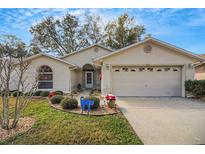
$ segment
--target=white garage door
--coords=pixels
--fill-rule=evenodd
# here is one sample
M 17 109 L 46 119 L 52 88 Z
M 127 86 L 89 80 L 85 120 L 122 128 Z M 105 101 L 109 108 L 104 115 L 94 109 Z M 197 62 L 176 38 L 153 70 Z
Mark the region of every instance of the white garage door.
M 113 67 L 112 72 L 112 93 L 118 96 L 181 96 L 181 68 L 179 67 L 129 67 L 123 66 L 125 67 Z

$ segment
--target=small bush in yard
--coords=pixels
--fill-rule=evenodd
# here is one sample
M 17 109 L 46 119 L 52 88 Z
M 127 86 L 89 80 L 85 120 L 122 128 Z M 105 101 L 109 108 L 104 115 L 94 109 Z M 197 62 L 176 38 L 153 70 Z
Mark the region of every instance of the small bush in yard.
M 44 97 L 48 97 L 48 96 L 50 92 L 48 91 L 42 91 L 40 94 L 40 96 Z
M 185 90 L 188 92 L 192 93 L 194 96 L 199 97 L 204 97 L 205 95 L 205 80 L 189 80 L 185 81 Z
M 52 97 L 51 98 L 51 103 L 54 104 L 60 104 L 64 97 L 61 95 L 56 95 Z
M 35 94 L 32 92 L 27 92 L 23 95 L 28 96 L 33 96 Z
M 64 94 L 63 91 L 61 91 L 57 90 L 59 91 L 55 91 L 56 95 L 63 95 Z
M 23 94 L 21 91 L 17 92 L 19 91 L 15 91 L 12 93 L 13 97 L 17 97 L 17 95 L 22 96 Z
M 91 105 L 91 109 L 97 109 L 99 107 L 100 103 L 100 99 L 99 98 L 94 96 L 89 96 L 91 97 L 85 97 L 85 99 L 93 100 L 94 101 L 94 105 Z M 86 108 L 87 110 L 87 107 Z
M 5 94 L 5 92 L 4 91 L 0 91 L 0 96 L 4 96 Z M 8 95 L 11 96 L 12 96 L 12 93 L 14 92 L 10 91 Z
M 40 96 L 40 95 L 42 91 L 35 91 L 33 95 L 36 96 Z
M 73 109 L 78 107 L 78 101 L 76 99 L 70 98 L 66 98 L 61 101 L 61 105 L 63 109 Z

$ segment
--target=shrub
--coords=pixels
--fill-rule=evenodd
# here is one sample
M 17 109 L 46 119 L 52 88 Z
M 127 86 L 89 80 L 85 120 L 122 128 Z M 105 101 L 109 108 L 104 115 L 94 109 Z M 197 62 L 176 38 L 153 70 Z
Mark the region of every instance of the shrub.
M 48 96 L 50 92 L 48 91 L 42 91 L 40 94 L 40 96 L 44 97 L 48 97 Z
M 29 93 L 28 91 L 27 93 L 26 91 L 25 96 L 33 96 L 35 94 L 33 92 Z
M 24 94 L 20 91 L 18 92 L 19 91 L 15 91 L 12 93 L 13 97 L 17 97 L 18 93 L 20 97 L 21 96 Z
M 64 97 L 61 95 L 56 95 L 52 97 L 51 98 L 51 103 L 54 104 L 60 104 Z
M 59 91 L 55 91 L 56 95 L 63 95 L 64 94 L 63 91 L 61 91 L 57 90 Z
M 91 109 L 97 109 L 98 108 L 100 103 L 100 99 L 99 98 L 94 96 L 89 96 L 91 97 L 85 97 L 85 99 L 93 100 L 94 101 L 94 105 L 91 105 Z M 87 105 L 86 108 L 87 110 Z
M 3 90 L 4 91 L 0 91 L 0 96 L 4 96 L 5 95 L 5 91 Z M 11 91 L 7 94 L 10 96 L 12 96 L 13 91 Z
M 192 81 L 193 80 L 188 80 L 186 81 L 185 82 L 185 89 L 188 93 L 189 92 L 193 91 L 194 87 L 195 84 L 193 84 L 197 81 L 196 80 Z
M 205 96 L 205 80 L 195 80 L 191 81 L 193 80 L 187 80 L 189 81 L 185 81 L 185 89 L 186 91 L 191 93 L 195 96 L 197 97 L 201 97 Z
M 61 101 L 61 105 L 63 109 L 73 109 L 78 107 L 78 101 L 76 99 L 70 98 L 66 98 Z
M 40 95 L 42 91 L 35 91 L 33 95 L 36 96 L 40 96 Z

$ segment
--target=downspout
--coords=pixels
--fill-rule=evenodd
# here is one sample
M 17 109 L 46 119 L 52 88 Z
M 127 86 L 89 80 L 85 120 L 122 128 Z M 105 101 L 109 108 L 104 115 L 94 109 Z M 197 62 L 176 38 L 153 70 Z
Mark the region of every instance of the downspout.
M 75 66 L 77 67 L 73 67 L 72 70 L 70 67 L 68 68 L 72 71 L 80 67 Z
M 69 67 L 69 91 L 71 94 L 71 69 Z

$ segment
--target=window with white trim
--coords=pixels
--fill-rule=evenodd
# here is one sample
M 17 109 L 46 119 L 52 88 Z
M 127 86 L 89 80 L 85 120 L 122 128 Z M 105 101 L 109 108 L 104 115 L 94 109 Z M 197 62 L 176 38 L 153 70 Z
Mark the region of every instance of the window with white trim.
M 115 72 L 120 72 L 120 69 L 115 69 Z
M 157 68 L 156 70 L 157 72 L 161 72 L 163 70 L 161 68 Z
M 166 72 L 170 71 L 170 67 L 165 67 L 164 70 Z
M 136 69 L 135 68 L 131 68 L 130 71 L 131 72 L 136 72 Z
M 38 77 L 38 89 L 52 89 L 53 87 L 53 73 L 52 69 L 48 66 L 44 65 L 45 66 L 41 66 L 38 72 L 39 76 Z
M 174 73 L 175 72 L 176 72 L 180 71 L 176 68 L 173 68 Z
M 145 70 L 145 68 L 144 67 L 140 67 L 139 70 L 141 72 Z
M 152 72 L 153 72 L 153 68 L 152 67 L 148 67 L 147 70 L 147 71 Z
M 127 67 L 123 67 L 122 69 L 124 72 L 128 72 L 128 68 Z

